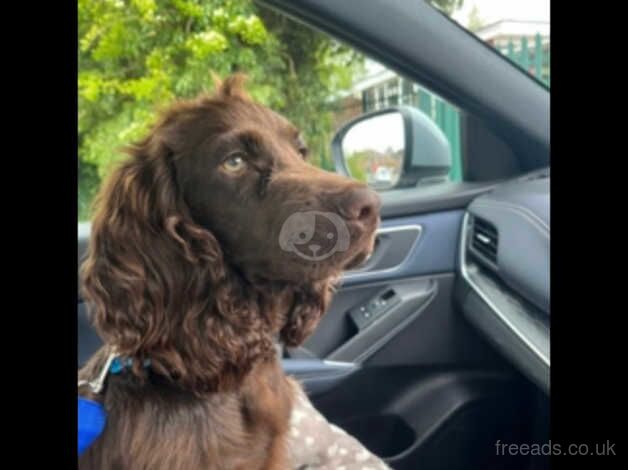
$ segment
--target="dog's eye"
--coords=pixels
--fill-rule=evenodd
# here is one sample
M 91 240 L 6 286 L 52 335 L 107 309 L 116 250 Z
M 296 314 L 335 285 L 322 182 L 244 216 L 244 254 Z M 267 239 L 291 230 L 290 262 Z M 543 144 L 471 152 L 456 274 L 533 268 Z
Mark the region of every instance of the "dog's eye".
M 299 150 L 299 152 L 303 158 L 304 159 L 306 159 L 308 155 L 308 148 L 304 146 L 300 146 L 298 150 Z
M 229 157 L 224 161 L 222 165 L 225 170 L 232 173 L 236 173 L 242 171 L 246 166 L 246 162 L 240 154 L 236 154 Z
M 307 147 L 304 141 L 301 136 L 298 136 L 296 142 L 297 149 L 300 154 L 304 160 L 307 158 L 309 152 Z

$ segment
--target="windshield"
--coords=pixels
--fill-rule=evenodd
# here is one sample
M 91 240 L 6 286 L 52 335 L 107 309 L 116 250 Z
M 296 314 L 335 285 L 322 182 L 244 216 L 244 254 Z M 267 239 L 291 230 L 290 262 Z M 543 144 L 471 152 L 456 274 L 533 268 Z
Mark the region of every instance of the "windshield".
M 482 41 L 494 48 L 515 64 L 550 88 L 550 0 L 431 0 L 430 3 L 442 10 L 463 27 L 474 34 Z

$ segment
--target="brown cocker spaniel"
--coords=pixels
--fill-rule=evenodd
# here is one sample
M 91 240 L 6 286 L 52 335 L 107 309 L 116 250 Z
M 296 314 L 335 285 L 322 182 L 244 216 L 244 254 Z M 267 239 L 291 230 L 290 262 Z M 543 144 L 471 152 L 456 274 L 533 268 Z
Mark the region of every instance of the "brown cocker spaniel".
M 286 469 L 286 442 L 296 385 L 284 375 L 275 345 L 277 339 L 290 346 L 301 344 L 312 332 L 329 304 L 333 286 L 341 271 L 361 263 L 371 253 L 379 220 L 379 198 L 363 184 L 309 165 L 306 150 L 297 129 L 284 118 L 250 99 L 242 87 L 243 76 L 234 75 L 219 83 L 213 95 L 176 103 L 166 111 L 145 139 L 127 149 L 130 156 L 110 177 L 97 197 L 88 256 L 82 267 L 83 296 L 90 306 L 93 323 L 106 344 L 79 373 L 80 379 L 92 379 L 104 365 L 111 348 L 131 364 L 119 373 L 108 375 L 104 390 L 96 399 L 103 402 L 109 415 L 105 431 L 79 459 L 79 468 L 105 470 Z M 79 387 L 80 395 L 93 396 L 86 387 Z M 333 242 L 342 249 L 328 251 Z

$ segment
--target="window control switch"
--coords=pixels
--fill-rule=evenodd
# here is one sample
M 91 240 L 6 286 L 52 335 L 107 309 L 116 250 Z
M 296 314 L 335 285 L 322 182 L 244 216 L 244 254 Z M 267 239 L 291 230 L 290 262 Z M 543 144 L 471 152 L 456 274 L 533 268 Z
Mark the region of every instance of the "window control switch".
M 371 323 L 384 314 L 401 301 L 400 299 L 392 289 L 388 289 L 372 299 L 354 308 L 348 312 L 351 319 L 357 328 L 361 330 L 365 328 Z

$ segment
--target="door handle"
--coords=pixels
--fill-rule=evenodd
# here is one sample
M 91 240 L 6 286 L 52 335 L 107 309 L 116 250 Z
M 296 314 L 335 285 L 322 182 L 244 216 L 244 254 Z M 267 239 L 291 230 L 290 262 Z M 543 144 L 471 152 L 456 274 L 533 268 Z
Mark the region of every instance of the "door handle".
M 345 281 L 361 280 L 368 280 L 368 278 L 384 273 L 392 272 L 400 268 L 416 247 L 420 239 L 422 232 L 422 226 L 414 224 L 408 225 L 388 227 L 382 227 L 377 231 L 373 253 L 367 261 L 357 269 L 346 271 L 343 277 Z

